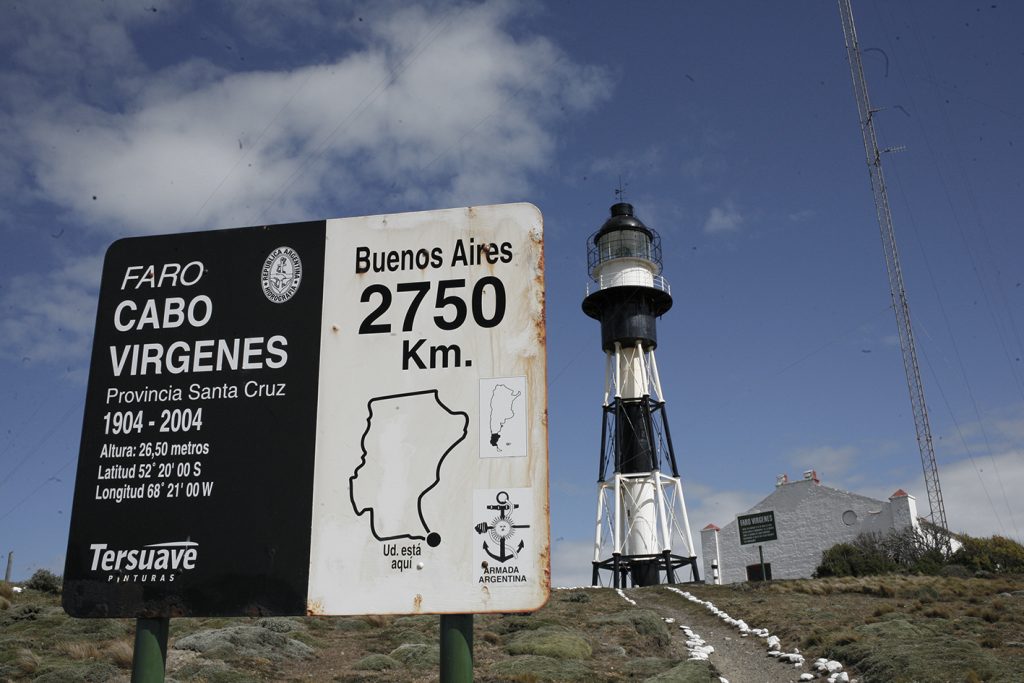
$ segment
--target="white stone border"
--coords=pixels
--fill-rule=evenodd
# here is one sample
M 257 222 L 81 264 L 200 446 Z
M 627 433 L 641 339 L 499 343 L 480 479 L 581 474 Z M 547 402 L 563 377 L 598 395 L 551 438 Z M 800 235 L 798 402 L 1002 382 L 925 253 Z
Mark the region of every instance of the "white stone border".
M 805 664 L 805 658 L 795 647 L 792 653 L 785 653 L 781 651 L 781 643 L 778 637 L 770 634 L 767 629 L 759 628 L 752 628 L 743 620 L 735 619 L 709 601 L 703 600 L 686 591 L 670 586 L 664 586 L 668 590 L 673 592 L 692 602 L 703 606 L 726 623 L 736 628 L 744 638 L 752 634 L 765 639 L 768 650 L 768 655 L 777 658 L 781 661 L 791 663 L 794 667 L 799 668 Z M 821 674 L 828 674 L 827 683 L 857 683 L 856 679 L 850 679 L 848 673 L 844 672 L 842 664 L 835 660 L 817 659 L 812 667 Z M 812 673 L 805 673 L 800 676 L 801 681 L 813 680 L 816 676 Z

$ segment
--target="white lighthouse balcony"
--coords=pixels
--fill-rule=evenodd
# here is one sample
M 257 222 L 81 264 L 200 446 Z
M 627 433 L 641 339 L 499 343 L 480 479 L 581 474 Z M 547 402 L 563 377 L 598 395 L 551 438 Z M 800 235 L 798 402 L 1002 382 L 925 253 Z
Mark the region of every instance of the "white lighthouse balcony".
M 596 278 L 587 282 L 586 291 L 587 296 L 595 292 L 615 287 L 634 286 L 653 288 L 671 295 L 671 287 L 665 278 L 660 275 L 655 275 L 645 268 L 637 267 L 597 275 Z

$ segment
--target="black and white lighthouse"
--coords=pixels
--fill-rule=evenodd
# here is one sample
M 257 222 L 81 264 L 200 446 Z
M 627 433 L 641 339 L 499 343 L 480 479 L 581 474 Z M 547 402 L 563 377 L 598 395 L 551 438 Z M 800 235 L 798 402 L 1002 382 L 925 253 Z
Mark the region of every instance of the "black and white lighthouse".
M 632 204 L 618 203 L 611 206 L 611 217 L 588 240 L 588 269 L 590 280 L 582 307 L 585 314 L 601 322 L 601 345 L 606 357 L 599 467 L 597 512 L 592 585 L 600 585 L 601 571 L 610 571 L 612 586 L 640 586 L 700 579 L 679 472 L 665 410 L 665 401 L 654 353 L 657 346 L 656 319 L 672 307 L 670 288 L 662 275 L 660 236 L 634 216 Z M 686 566 L 690 568 L 690 577 L 680 576 Z

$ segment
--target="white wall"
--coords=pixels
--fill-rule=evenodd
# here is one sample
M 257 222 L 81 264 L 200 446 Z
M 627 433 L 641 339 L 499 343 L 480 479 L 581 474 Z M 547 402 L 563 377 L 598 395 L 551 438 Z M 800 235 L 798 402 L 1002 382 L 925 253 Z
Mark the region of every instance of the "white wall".
M 883 533 L 906 526 L 909 520 L 916 523 L 916 507 L 912 496 L 885 502 L 821 485 L 811 478 L 778 485 L 774 492 L 745 513 L 773 511 L 779 540 L 763 544 L 764 562 L 771 563 L 772 579 L 809 578 L 820 563 L 822 552 L 836 543 L 846 542 L 865 532 Z M 740 546 L 736 522 L 734 518 L 717 533 L 722 583 L 747 581 L 746 566 L 759 563 L 758 545 Z M 709 546 L 703 553 L 705 577 L 710 577 L 710 561 L 713 551 Z M 702 546 L 711 540 L 706 531 L 702 536 Z M 895 526 L 893 504 L 896 504 Z

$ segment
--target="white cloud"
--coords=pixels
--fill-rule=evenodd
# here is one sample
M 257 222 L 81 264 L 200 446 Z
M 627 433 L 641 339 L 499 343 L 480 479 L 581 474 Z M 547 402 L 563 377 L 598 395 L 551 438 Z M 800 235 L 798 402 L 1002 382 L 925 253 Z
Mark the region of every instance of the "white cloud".
M 87 353 L 95 322 L 96 290 L 100 276 L 102 255 L 69 259 L 60 267 L 47 275 L 29 274 L 16 276 L 9 281 L 0 300 L 0 308 L 4 313 L 0 321 L 0 356 L 20 362 L 80 361 Z
M 1024 543 L 1024 505 L 1019 494 L 1024 487 L 1024 450 L 1016 449 L 993 455 L 961 460 L 954 463 L 944 463 L 940 466 L 939 475 L 948 524 L 952 531 L 983 537 L 999 534 Z M 902 484 L 902 488 L 914 495 L 917 500 L 919 514 L 926 517 L 929 513 L 928 497 L 922 478 Z
M 552 540 L 551 565 L 551 578 L 552 586 L 559 587 L 574 587 L 591 585 L 592 578 L 593 540 L 572 539 L 568 540 Z
M 800 471 L 796 473 L 796 477 L 802 477 L 802 472 L 808 470 L 816 470 L 820 479 L 826 476 L 831 480 L 837 480 L 850 469 L 859 453 L 857 448 L 853 446 L 832 446 L 826 445 L 822 446 L 799 449 L 786 458 L 789 463 L 798 467 Z
M 605 96 L 608 82 L 601 71 L 571 63 L 559 49 L 542 36 L 516 41 L 505 31 L 509 11 L 505 5 L 488 4 L 462 11 L 458 21 L 437 30 L 437 20 L 419 7 L 374 22 L 375 32 L 368 46 L 331 63 L 289 70 L 222 74 L 197 62 L 146 75 L 146 84 L 125 111 L 107 111 L 89 106 L 74 121 L 55 114 L 23 124 L 35 148 L 30 162 L 45 194 L 105 232 L 158 232 L 209 225 L 237 225 L 310 217 L 309 208 L 329 196 L 337 202 L 395 184 L 401 196 L 429 196 L 441 204 L 468 204 L 522 197 L 528 188 L 530 174 L 545 168 L 555 149 L 549 125 L 566 110 L 586 109 Z
M 703 231 L 708 234 L 714 234 L 734 232 L 738 231 L 743 224 L 744 218 L 732 200 L 728 200 L 721 206 L 713 207 L 710 212 L 704 224 Z
M 344 215 L 338 208 L 355 200 L 383 207 L 430 208 L 524 199 L 536 174 L 548 168 L 555 151 L 554 126 L 609 96 L 608 74 L 575 62 L 544 36 L 515 37 L 509 29 L 521 8 L 512 3 L 492 2 L 431 8 L 379 5 L 358 40 L 346 35 L 348 51 L 313 65 L 238 73 L 194 57 L 155 70 L 146 66 L 135 49 L 133 28 L 180 7 L 145 13 L 129 1 L 105 10 L 72 9 L 41 2 L 23 18 L 36 32 L 0 75 L 0 102 L 11 104 L 0 122 L 17 134 L 0 143 L 0 154 L 18 164 L 0 163 L 7 205 L 31 199 L 57 205 L 68 225 L 89 227 L 98 237 L 248 225 Z M 8 356 L 43 358 L 82 357 L 89 334 L 79 312 L 94 310 L 94 296 L 65 269 L 48 275 L 23 275 L 8 288 L 2 333 Z M 310 2 L 290 18 L 328 32 L 353 19 L 350 15 L 329 20 Z M 243 24 L 269 40 L 274 28 L 238 6 L 237 15 L 249 17 Z M 59 344 L 46 344 L 58 319 L 69 320 Z M 0 31 L 0 46 L 20 45 L 9 25 Z M 80 83 L 97 82 L 93 91 Z

